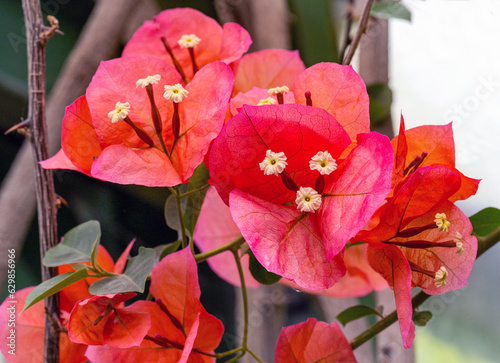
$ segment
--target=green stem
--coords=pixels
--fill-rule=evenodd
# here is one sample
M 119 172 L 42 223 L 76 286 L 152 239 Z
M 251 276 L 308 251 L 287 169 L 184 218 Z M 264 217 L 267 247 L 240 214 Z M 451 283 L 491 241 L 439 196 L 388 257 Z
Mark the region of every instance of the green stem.
M 248 308 L 248 300 L 246 287 L 243 270 L 238 252 L 238 248 L 235 247 L 231 250 L 235 259 L 240 277 L 242 296 L 243 300 L 244 316 L 244 324 L 243 337 L 241 346 L 241 350 L 242 350 L 241 354 L 229 360 L 227 363 L 236 362 L 242 357 L 243 357 L 248 350 L 247 346 L 248 334 L 248 315 L 249 317 Z
M 209 258 L 225 251 L 239 248 L 245 241 L 243 237 L 240 237 L 235 240 L 229 243 L 209 251 L 204 253 L 202 253 L 195 255 L 195 259 L 197 263 L 199 263 L 203 262 Z
M 185 229 L 185 225 L 184 221 L 180 195 L 181 195 L 180 191 L 179 186 L 174 186 L 176 187 L 169 187 L 170 191 L 174 194 L 176 203 L 177 213 L 178 211 L 179 223 L 181 231 L 182 248 L 188 247 L 188 243 Z M 194 256 L 194 246 L 191 246 L 192 251 Z
M 257 357 L 251 350 L 247 348 L 247 352 L 258 362 L 261 363 L 265 363 Z
M 216 358 L 218 359 L 226 357 L 226 356 L 234 354 L 239 352 L 243 349 L 240 347 L 238 348 L 232 349 L 232 350 L 221 353 L 216 354 Z
M 397 315 L 397 311 L 395 310 L 361 334 L 351 340 L 350 345 L 353 350 L 372 338 L 398 320 Z M 478 237 L 478 242 L 477 259 L 500 240 L 500 228 L 499 228 L 485 237 Z M 417 308 L 431 296 L 423 292 L 420 292 L 412 298 L 412 304 L 413 310 Z
M 179 198 L 183 198 L 195 193 L 202 191 L 205 189 L 208 189 L 210 185 L 208 184 L 205 185 L 199 188 L 191 190 L 185 193 L 179 195 Z

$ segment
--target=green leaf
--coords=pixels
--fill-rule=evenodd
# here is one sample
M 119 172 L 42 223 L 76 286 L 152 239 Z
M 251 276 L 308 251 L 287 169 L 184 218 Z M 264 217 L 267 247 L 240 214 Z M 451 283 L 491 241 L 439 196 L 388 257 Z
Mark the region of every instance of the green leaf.
M 250 257 L 249 262 L 249 269 L 252 275 L 258 282 L 262 284 L 269 285 L 276 283 L 281 279 L 281 276 L 268 271 L 263 267 L 255 257 L 252 251 L 250 249 L 248 253 Z
M 491 233 L 500 227 L 500 209 L 489 207 L 482 210 L 470 217 L 470 220 L 473 226 L 473 233 L 479 236 L 485 236 Z
M 194 171 L 193 175 L 189 179 L 188 192 L 202 188 L 204 188 L 187 196 L 187 200 L 184 215 L 184 221 L 186 230 L 191 238 L 192 238 L 194 231 L 201 209 L 205 197 L 207 192 L 208 179 L 210 178 L 209 172 L 203 162 Z
M 425 326 L 429 322 L 432 317 L 432 313 L 429 311 L 415 311 L 413 314 L 412 319 L 416 326 Z
M 406 20 L 411 22 L 411 12 L 404 6 L 398 1 L 385 1 L 381 2 L 377 2 L 371 7 L 370 15 L 378 18 L 387 19 L 394 18 Z
M 337 315 L 337 320 L 345 326 L 347 323 L 369 315 L 377 315 L 382 318 L 383 317 L 381 313 L 382 311 L 382 307 L 375 308 L 375 309 L 369 306 L 365 305 L 357 305 L 347 309 L 343 311 Z
M 27 296 L 24 309 L 23 311 L 45 298 L 50 296 L 69 286 L 78 281 L 88 277 L 89 275 L 87 269 L 79 269 L 74 272 L 68 272 L 54 277 L 50 279 L 43 282 L 39 285 Z
M 388 85 L 383 83 L 379 84 L 374 84 L 367 86 L 367 90 L 369 97 L 370 103 L 369 108 L 371 124 L 372 127 L 385 120 L 390 112 L 392 101 L 392 92 Z
M 147 277 L 150 275 L 153 268 L 156 254 L 155 250 L 150 248 L 140 247 L 139 250 L 139 254 L 131 259 L 128 263 L 126 269 L 122 275 L 107 277 L 94 282 L 89 288 L 89 292 L 94 295 L 101 295 L 114 294 L 128 292 L 144 292 L 145 284 Z
M 173 242 L 166 245 L 161 252 L 160 255 L 159 259 L 161 260 L 166 256 L 177 251 L 182 242 L 182 240 L 178 240 L 178 241 Z
M 54 247 L 47 251 L 43 260 L 44 265 L 50 267 L 58 266 L 66 264 L 81 262 L 89 262 L 92 258 L 92 253 L 97 247 L 100 241 L 101 234 L 100 225 L 98 221 L 91 220 L 80 225 L 72 229 L 63 236 L 63 241 Z
M 167 199 L 164 209 L 164 216 L 168 227 L 179 232 L 181 229 L 179 221 L 179 217 L 177 209 L 176 200 L 176 196 L 172 193 Z M 181 199 L 181 205 L 182 213 L 186 212 L 185 211 L 187 202 L 186 198 Z

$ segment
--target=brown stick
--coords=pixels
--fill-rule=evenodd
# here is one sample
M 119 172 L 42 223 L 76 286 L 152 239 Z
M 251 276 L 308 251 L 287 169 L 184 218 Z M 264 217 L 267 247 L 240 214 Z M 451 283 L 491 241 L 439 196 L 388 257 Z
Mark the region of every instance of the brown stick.
M 52 28 L 47 29 L 43 24 L 42 14 L 40 4 L 37 0 L 22 0 L 26 28 L 27 44 L 29 104 L 28 117 L 30 124 L 30 139 L 33 151 L 35 173 L 40 251 L 41 259 L 45 255 L 46 251 L 57 244 L 57 223 L 56 200 L 52 171 L 41 168 L 39 162 L 49 157 L 45 107 L 45 47 L 49 38 L 57 28 L 57 23 L 52 21 Z M 44 348 L 44 362 L 59 363 L 59 331 L 50 323 L 54 320 L 59 321 L 59 298 L 57 293 L 44 300 L 47 312 L 45 323 Z M 42 281 L 49 279 L 57 274 L 57 269 L 47 267 L 42 264 Z
M 351 62 L 355 52 L 359 44 L 362 34 L 365 32 L 367 25 L 371 8 L 375 0 L 368 0 L 363 11 L 361 18 L 354 37 L 350 46 L 347 54 L 342 63 L 344 65 L 349 65 Z

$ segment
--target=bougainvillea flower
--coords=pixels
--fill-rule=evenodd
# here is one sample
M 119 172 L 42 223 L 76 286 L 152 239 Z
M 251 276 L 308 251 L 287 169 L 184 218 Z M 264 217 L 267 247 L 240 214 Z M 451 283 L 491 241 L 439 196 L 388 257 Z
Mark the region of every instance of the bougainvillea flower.
M 443 166 L 427 166 L 416 169 L 398 190 L 375 214 L 369 229 L 361 231 L 351 242 L 366 242 L 370 244 L 367 250 L 368 261 L 373 268 L 383 276 L 394 291 L 400 327 L 405 348 L 410 348 L 414 337 L 414 325 L 412 321 L 411 288 L 419 285 L 427 294 L 441 294 L 465 286 L 477 253 L 477 239 L 471 235 L 472 229 L 470 221 L 458 208 L 448 201 L 449 197 L 455 194 L 462 184 L 461 174 Z
M 297 67 L 288 73 L 289 77 L 284 79 L 280 85 L 273 77 L 266 76 L 265 72 L 260 73 L 256 70 L 257 64 L 262 68 L 262 63 L 254 61 L 249 65 L 245 62 L 247 58 L 262 61 L 267 65 L 273 62 L 263 57 L 257 57 L 253 53 L 246 56 L 241 59 L 238 70 L 235 76 L 235 90 L 243 89 L 240 93 L 233 97 L 230 103 L 230 110 L 233 116 L 243 104 L 257 105 L 269 96 L 267 92 L 271 87 L 288 86 L 290 92 L 284 94 L 283 102 L 279 102 L 277 97 L 273 96 L 277 103 L 295 103 L 323 108 L 333 116 L 342 126 L 349 136 L 352 142 L 351 148 L 355 146 L 357 134 L 370 132 L 369 105 L 369 99 L 364 82 L 351 66 L 345 66 L 333 63 L 319 63 L 298 73 L 301 67 Z M 255 83 L 251 83 L 255 77 L 250 76 L 254 74 L 259 75 Z M 240 80 L 240 72 L 244 75 L 245 82 Z M 289 86 L 293 77 L 293 87 Z
M 453 134 L 452 124 L 442 125 L 426 125 L 406 130 L 403 116 L 401 116 L 399 135 L 394 138 L 391 142 L 395 152 L 395 161 L 392 186 L 396 189 L 398 184 L 410 173 L 420 167 L 431 165 L 441 165 L 451 169 L 461 175 L 461 185 L 459 190 L 448 199 L 452 202 L 465 199 L 476 193 L 480 180 L 470 178 L 465 176 L 455 168 L 455 148 Z
M 72 310 L 69 320 L 68 327 L 68 332 L 71 342 L 90 345 L 107 345 L 119 348 L 124 348 L 140 345 L 144 337 L 151 326 L 150 317 L 147 313 L 136 311 L 132 306 L 124 307 L 120 306 L 121 303 L 135 296 L 135 293 L 127 293 L 111 295 L 97 296 L 79 301 Z
M 38 302 L 22 313 L 21 313 L 27 297 L 35 287 L 29 287 L 18 291 L 14 294 L 14 298 L 7 297 L 0 307 L 0 332 L 4 341 L 0 346 L 0 350 L 7 361 L 12 363 L 43 362 L 44 342 L 45 310 L 43 301 Z M 69 338 L 67 332 L 61 330 L 60 337 L 59 354 L 61 362 L 74 362 L 78 363 L 87 361 L 84 355 L 87 346 L 79 344 L 72 343 Z M 62 325 L 65 327 L 67 322 L 62 315 L 61 320 Z
M 236 23 L 225 23 L 223 28 L 213 19 L 196 10 L 188 8 L 178 8 L 161 11 L 152 21 L 146 21 L 135 33 L 126 45 L 122 55 L 126 57 L 140 55 L 150 55 L 164 60 L 175 66 L 186 82 L 190 81 L 195 73 L 207 64 L 216 61 L 220 61 L 228 64 L 240 58 L 248 49 L 252 42 L 250 36 L 246 30 Z
M 215 249 L 231 242 L 241 237 L 241 233 L 232 219 L 229 209 L 219 196 L 215 188 L 210 187 L 207 192 L 201 209 L 194 233 L 193 239 L 202 253 Z M 237 266 L 231 251 L 226 251 L 215 256 L 208 258 L 207 262 L 213 271 L 220 277 L 229 283 L 241 287 L 241 283 Z M 244 273 L 245 283 L 246 287 L 259 287 L 260 285 L 253 277 L 248 269 L 249 263 L 249 255 L 245 255 L 240 258 Z
M 67 168 L 70 161 L 75 169 L 100 179 L 122 184 L 136 184 L 150 186 L 172 186 L 186 182 L 198 165 L 202 162 L 212 140 L 219 132 L 222 126 L 233 83 L 232 71 L 225 63 L 213 62 L 202 68 L 185 88 L 180 85 L 180 76 L 167 62 L 151 57 L 144 56 L 117 59 L 101 63 L 88 88 L 85 97 L 80 98 L 67 108 L 63 126 L 62 152 L 41 163 L 44 168 Z
M 157 301 L 138 301 L 129 306 L 137 312 L 146 313 L 151 317 L 151 326 L 140 346 L 131 348 L 122 349 L 107 345 L 97 346 L 89 346 L 86 355 L 92 362 L 140 361 L 146 363 L 163 361 L 167 362 L 176 361 L 212 362 L 216 360 L 205 354 L 213 354 L 220 342 L 223 334 L 223 325 L 218 319 L 208 313 L 201 305 L 196 263 L 190 249 L 187 248 L 164 257 L 154 268 L 152 273 L 150 291 Z
M 242 111 L 228 122 L 213 143 L 209 162 L 212 181 L 222 199 L 230 206 L 232 217 L 258 260 L 268 270 L 294 281 L 303 288 L 318 289 L 330 287 L 345 274 L 342 252 L 347 241 L 359 231 L 384 199 L 389 191 L 393 160 L 392 150 L 386 137 L 375 133 L 358 135 L 358 145 L 344 160 L 337 160 L 350 143 L 349 137 L 340 124 L 326 111 L 318 108 L 296 105 L 243 106 Z M 336 159 L 339 167 L 329 168 L 327 160 L 314 159 L 320 153 Z M 326 176 L 318 171 L 322 168 L 327 168 L 331 171 Z
M 275 354 L 275 363 L 283 363 L 294 362 L 298 363 L 321 362 L 356 363 L 357 361 L 350 345 L 337 323 L 330 324 L 311 318 L 305 322 L 282 328 L 279 336 Z

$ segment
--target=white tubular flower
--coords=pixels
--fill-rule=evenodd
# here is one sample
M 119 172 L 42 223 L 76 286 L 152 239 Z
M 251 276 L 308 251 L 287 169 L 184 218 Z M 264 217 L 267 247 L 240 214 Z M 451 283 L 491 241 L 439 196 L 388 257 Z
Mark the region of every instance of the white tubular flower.
M 321 206 L 322 200 L 321 195 L 312 188 L 308 187 L 300 187 L 296 194 L 296 200 L 297 208 L 302 212 L 310 212 L 314 213 Z
M 439 230 L 444 232 L 448 232 L 448 229 L 450 225 L 450 223 L 447 219 L 447 217 L 445 213 L 437 213 L 435 216 L 435 220 L 434 220 Z
M 268 98 L 260 100 L 257 105 L 257 106 L 266 105 L 273 105 L 277 103 L 277 102 L 274 98 L 270 97 L 268 97 Z
M 332 158 L 331 154 L 327 151 L 322 152 L 318 152 L 315 156 L 313 156 L 309 163 L 310 169 L 319 171 L 321 175 L 328 175 L 332 172 L 337 169 L 336 160 Z
M 448 275 L 448 273 L 445 267 L 443 266 L 441 266 L 439 270 L 435 273 L 435 279 L 434 277 L 436 287 L 441 287 L 446 285 L 446 279 Z
M 117 102 L 115 106 L 115 109 L 111 111 L 108 113 L 108 117 L 110 118 L 112 123 L 116 123 L 116 122 L 124 120 L 128 115 L 130 111 L 130 105 L 128 102 L 122 103 L 121 102 Z
M 456 237 L 455 237 L 454 241 L 456 244 L 457 250 L 457 254 L 460 254 L 458 255 L 463 256 L 464 250 L 462 239 L 462 235 L 457 231 L 456 233 Z
M 265 159 L 259 163 L 260 169 L 264 171 L 264 175 L 274 175 L 278 176 L 285 168 L 288 163 L 286 162 L 287 158 L 283 152 L 275 153 L 270 150 L 267 150 Z
M 283 94 L 289 92 L 289 88 L 286 86 L 282 86 L 280 87 L 271 88 L 268 90 L 268 94 L 271 95 Z
M 166 100 L 178 103 L 182 101 L 188 96 L 189 92 L 183 88 L 181 84 L 176 84 L 172 86 L 170 85 L 165 85 L 164 88 L 165 92 L 163 96 Z
M 178 42 L 177 42 L 181 48 L 192 48 L 199 44 L 201 40 L 202 39 L 198 38 L 195 34 L 190 34 L 188 35 L 182 35 Z
M 143 79 L 139 79 L 136 83 L 136 87 L 140 87 L 139 86 L 143 88 L 151 84 L 156 84 L 160 81 L 161 77 L 159 74 L 158 74 L 151 76 L 147 76 L 147 77 Z

